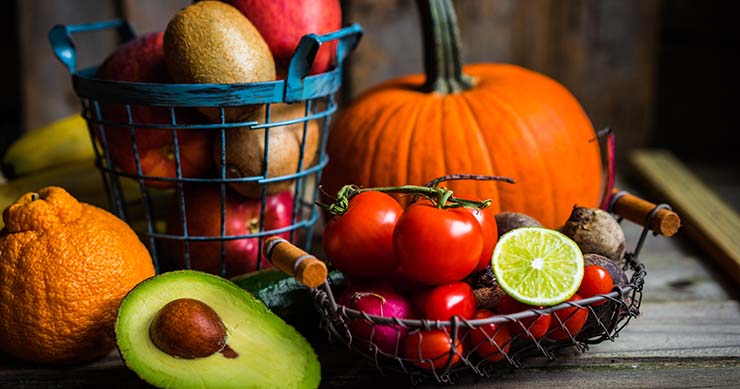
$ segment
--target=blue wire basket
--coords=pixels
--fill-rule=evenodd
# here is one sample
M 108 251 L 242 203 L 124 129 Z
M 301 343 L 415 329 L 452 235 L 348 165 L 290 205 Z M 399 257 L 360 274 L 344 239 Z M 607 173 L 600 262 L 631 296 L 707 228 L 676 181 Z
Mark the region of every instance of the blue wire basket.
M 199 268 L 199 258 L 192 258 L 192 247 L 208 243 L 209 263 L 216 262 L 217 268 L 201 269 L 225 276 L 235 275 L 245 270 L 265 267 L 259 249 L 267 236 L 280 235 L 309 251 L 312 239 L 312 229 L 320 216 L 316 203 L 321 172 L 328 162 L 325 148 L 330 118 L 337 108 L 334 97 L 342 82 L 342 64 L 358 43 L 363 31 L 356 24 L 325 35 L 308 34 L 302 38 L 294 53 L 285 79 L 266 82 L 235 84 L 174 84 L 119 82 L 96 78 L 97 67 L 78 70 L 76 48 L 72 39 L 72 34 L 115 30 L 123 43 L 137 37 L 131 25 L 124 19 L 80 25 L 56 25 L 49 31 L 49 39 L 55 55 L 67 68 L 71 75 L 74 89 L 81 102 L 95 153 L 95 163 L 100 172 L 111 212 L 129 224 L 147 245 L 158 273 L 174 268 Z M 262 156 L 261 171 L 254 175 L 237 177 L 227 174 L 226 154 L 227 146 L 227 131 L 264 131 L 264 152 Z M 187 199 L 189 186 L 207 185 L 220 197 L 220 232 L 215 234 L 194 234 L 188 229 L 187 207 L 200 206 Z M 302 125 L 302 134 L 297 169 L 287 174 L 271 176 L 267 172 L 270 159 L 270 132 L 279 126 Z M 168 131 L 176 172 L 171 176 L 146 174 L 142 166 L 141 146 L 137 144 L 137 130 Z M 183 173 L 183 158 L 185 154 L 181 136 L 194 131 L 208 131 L 212 133 L 217 166 L 210 175 L 192 176 Z M 257 202 L 259 210 L 247 233 L 229 234 L 227 230 L 227 201 L 234 196 L 231 185 L 246 184 L 257 188 L 253 201 Z M 289 222 L 276 227 L 269 225 L 267 213 L 272 194 L 268 195 L 268 185 L 289 184 L 292 203 Z M 255 247 L 256 258 L 250 269 L 231 269 L 227 256 L 228 246 L 231 241 L 246 242 Z M 320 45 L 336 40 L 336 67 L 321 74 L 308 75 Z M 117 131 L 124 131 L 130 141 L 135 168 L 124 168 L 116 163 L 110 151 L 119 146 L 112 135 Z M 256 120 L 227 122 L 225 109 L 248 105 L 265 107 L 263 116 Z M 132 112 L 141 107 L 155 107 L 160 110 L 169 110 L 170 123 L 135 122 Z M 182 109 L 204 108 L 220 111 L 220 122 L 178 120 Z M 302 116 L 272 121 L 273 104 L 290 104 L 302 106 Z M 318 122 L 318 144 L 313 163 L 304 163 L 304 154 L 312 152 L 305 147 L 310 122 Z M 124 108 L 125 115 L 107 115 L 105 107 L 113 104 Z M 178 246 L 183 258 L 173 260 L 172 246 Z

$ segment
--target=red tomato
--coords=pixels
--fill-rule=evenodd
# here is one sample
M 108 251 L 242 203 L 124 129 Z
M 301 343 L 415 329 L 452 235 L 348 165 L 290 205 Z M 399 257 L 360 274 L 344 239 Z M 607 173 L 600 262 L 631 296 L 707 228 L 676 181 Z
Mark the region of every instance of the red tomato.
M 496 362 L 505 359 L 505 353 L 509 352 L 511 345 L 511 335 L 507 326 L 499 324 L 488 324 L 480 326 L 476 329 L 470 332 L 472 347 L 477 347 L 475 350 L 478 355 L 492 362 Z M 485 309 L 478 309 L 475 313 L 473 319 L 482 319 L 494 316 L 494 313 Z
M 498 239 L 498 231 L 494 212 L 489 208 L 485 208 L 481 210 L 467 208 L 478 221 L 482 228 L 483 242 L 483 246 L 480 258 L 478 264 L 472 272 L 479 272 L 491 265 L 492 255 L 495 245 Z
M 589 310 L 585 308 L 569 307 L 554 312 L 557 318 L 553 318 L 550 327 L 552 331 L 546 336 L 551 339 L 556 340 L 568 339 L 571 336 L 576 336 L 582 329 L 588 317 Z M 568 301 L 573 301 L 580 300 L 581 296 L 575 293 Z M 559 324 L 563 321 L 563 325 Z
M 520 336 L 529 338 L 524 329 L 526 327 L 533 339 L 538 339 L 544 336 L 547 332 L 552 320 L 551 315 L 546 314 L 538 316 L 518 320 L 521 324 L 514 322 L 509 322 L 508 326 L 511 332 Z M 496 309 L 499 314 L 511 314 L 535 308 L 542 308 L 527 305 L 516 300 L 508 295 L 504 295 L 499 302 Z
M 451 337 L 444 330 L 431 330 L 411 333 L 406 338 L 404 342 L 404 355 L 416 365 L 427 370 L 440 369 L 444 368 L 451 357 L 450 367 L 458 363 L 463 352 L 463 348 L 459 338 L 454 342 L 454 351 Z
M 376 278 L 388 275 L 395 271 L 399 265 L 399 261 L 394 251 L 393 242 L 393 231 L 397 221 L 404 209 L 392 196 L 379 192 L 370 191 L 361 193 L 352 197 L 349 202 L 348 208 L 342 216 L 335 216 L 326 223 L 323 239 L 323 247 L 330 262 L 344 274 L 351 277 L 366 278 Z
M 476 299 L 471 286 L 464 282 L 456 282 L 438 286 L 427 293 L 424 303 L 424 313 L 426 318 L 432 320 L 448 320 L 455 316 L 465 319 L 469 319 L 473 317 L 476 307 Z
M 597 265 L 590 265 L 585 267 L 582 281 L 577 293 L 584 298 L 592 297 L 592 296 L 609 293 L 613 288 L 614 284 L 610 274 L 605 268 Z M 606 300 L 592 304 L 594 306 L 603 304 Z
M 407 208 L 399 218 L 393 233 L 393 241 L 397 255 L 405 272 L 413 278 L 425 284 L 436 285 L 459 281 L 471 273 L 479 262 L 483 245 L 482 229 L 472 213 L 464 208 L 441 209 L 428 203 L 416 203 Z

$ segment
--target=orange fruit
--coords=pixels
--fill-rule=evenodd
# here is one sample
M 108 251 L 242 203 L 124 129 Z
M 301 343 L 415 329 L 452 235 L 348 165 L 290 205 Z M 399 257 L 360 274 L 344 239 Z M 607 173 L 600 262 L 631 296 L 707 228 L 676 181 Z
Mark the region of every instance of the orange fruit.
M 104 210 L 78 201 L 63 189 L 58 187 L 46 187 L 35 193 L 26 193 L 3 211 L 5 227 L 0 233 L 0 351 L 24 360 L 42 363 L 64 364 L 90 361 L 105 355 L 115 347 L 114 324 L 118 306 L 123 297 L 139 282 L 155 274 L 151 258 L 146 248 L 126 223 Z

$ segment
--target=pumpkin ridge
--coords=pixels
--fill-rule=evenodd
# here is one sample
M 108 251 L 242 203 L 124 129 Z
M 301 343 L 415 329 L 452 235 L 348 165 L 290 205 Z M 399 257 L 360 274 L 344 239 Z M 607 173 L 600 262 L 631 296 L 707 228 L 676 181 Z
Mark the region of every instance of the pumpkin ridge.
M 447 112 L 449 112 L 445 110 L 445 104 L 449 105 L 448 99 L 450 98 L 454 99 L 454 96 L 445 95 L 441 98 L 439 112 L 443 112 L 439 116 L 440 123 L 438 126 L 434 126 L 434 128 L 438 128 L 441 130 L 437 133 L 440 139 L 440 145 L 444 145 L 443 152 L 445 154 L 445 158 L 441 158 L 443 165 L 443 170 L 444 174 L 457 173 L 461 172 L 453 172 L 448 161 L 447 155 L 448 147 L 447 148 L 448 143 L 445 138 L 445 117 Z M 436 177 L 430 177 L 431 180 Z
M 502 175 L 511 177 L 517 180 L 517 185 L 521 185 L 523 172 L 518 163 L 510 164 L 504 169 L 499 162 L 509 160 L 517 160 L 515 152 L 513 154 L 508 146 L 503 149 L 509 153 L 507 158 L 491 158 L 491 165 L 493 174 L 498 175 Z M 495 186 L 497 191 L 499 207 L 501 211 L 518 209 L 520 207 L 511 207 L 511 201 L 506 202 L 508 205 L 506 210 L 500 208 L 504 203 L 500 189 L 503 183 L 497 183 Z M 478 87 L 475 91 L 475 93 L 481 94 L 494 101 L 501 101 L 501 97 L 496 94 L 488 93 L 491 88 L 484 88 Z M 475 104 L 468 100 L 467 102 L 472 111 L 477 125 L 481 127 L 480 109 L 475 109 Z M 506 135 L 506 131 L 503 131 L 504 134 L 498 133 L 492 135 L 504 138 L 503 144 L 509 144 L 513 143 Z M 503 105 L 496 105 L 501 112 L 513 112 L 510 110 L 506 110 Z M 486 140 L 485 134 L 482 130 L 481 135 L 484 139 L 483 143 L 487 149 L 489 144 Z M 496 152 L 500 155 L 500 149 Z
M 571 111 L 577 108 L 593 128 L 590 121 L 580 105 L 564 107 L 560 106 L 561 99 L 554 99 L 558 102 L 558 106 L 552 106 L 547 115 L 547 120 L 557 122 L 561 128 L 565 129 L 565 136 L 558 136 L 558 143 L 564 140 L 567 146 L 566 150 L 582 150 L 581 144 L 577 143 L 571 127 L 563 118 L 568 117 L 572 117 Z M 572 180 L 566 185 L 555 185 L 556 191 L 551 192 L 555 204 L 560 204 L 564 199 L 577 198 L 579 192 L 587 190 L 587 186 L 584 180 Z M 544 95 L 560 95 L 578 101 L 571 92 L 550 77 L 539 73 L 528 71 L 531 77 L 541 79 L 540 85 L 547 85 L 547 90 L 538 91 Z M 579 155 L 575 153 L 568 153 L 568 161 L 561 161 L 579 167 L 581 163 Z M 562 218 L 558 223 L 561 223 L 566 219 Z M 581 185 L 573 185 L 574 181 Z M 580 168 L 582 174 L 584 169 Z
M 580 146 L 584 142 L 589 143 L 596 142 L 597 151 L 596 152 L 599 163 L 597 169 L 600 173 L 603 168 L 601 162 L 600 144 L 595 130 L 593 130 L 593 124 L 582 106 L 578 105 L 564 108 L 569 112 L 568 116 L 571 117 L 576 113 L 591 125 L 592 131 L 587 134 L 580 131 L 576 134 L 572 134 L 568 137 L 570 146 Z M 588 192 L 589 185 L 584 181 L 578 180 L 579 186 L 572 186 L 572 193 L 579 193 Z M 588 174 L 589 168 L 583 164 L 583 155 L 577 154 L 573 160 L 582 167 L 581 174 Z M 589 200 L 590 204 L 586 203 L 585 205 L 592 206 L 597 206 L 598 202 L 601 197 L 601 189 L 596 194 L 597 198 Z M 562 88 L 561 93 L 568 95 L 575 100 L 575 98 L 569 90 Z M 575 136 L 577 135 L 583 135 L 583 139 Z M 574 149 L 580 149 L 584 147 L 571 148 Z M 602 188 L 601 181 L 598 186 Z M 603 181 L 603 176 L 599 176 Z M 560 86 L 555 84 L 555 87 Z M 572 111 L 578 111 L 572 113 Z
M 415 155 L 411 152 L 414 147 L 414 140 L 419 132 L 428 132 L 430 129 L 437 130 L 439 129 L 428 125 L 424 125 L 420 124 L 422 118 L 429 117 L 428 112 L 433 112 L 441 95 L 435 94 L 425 94 L 426 96 L 421 101 L 420 107 L 409 135 L 409 147 L 404 150 L 409 150 L 406 154 L 407 166 L 405 181 L 402 182 L 413 184 L 422 185 L 427 181 L 437 177 L 425 177 L 424 171 L 418 171 L 419 161 L 413 158 Z
M 566 201 L 581 202 L 585 205 L 596 206 L 598 198 L 584 198 L 583 194 L 592 192 L 593 185 L 580 177 L 590 177 L 596 175 L 597 181 L 600 180 L 602 167 L 601 163 L 597 163 L 598 167 L 588 166 L 595 154 L 595 158 L 600 161 L 600 152 L 590 148 L 582 142 L 587 143 L 596 136 L 590 119 L 573 94 L 565 87 L 549 76 L 516 65 L 506 64 L 495 67 L 505 67 L 506 72 L 520 73 L 525 76 L 526 80 L 541 86 L 537 91 L 539 96 L 548 96 L 550 101 L 557 104 L 550 104 L 547 116 L 550 121 L 557 121 L 563 130 L 556 133 L 558 137 L 558 142 L 564 142 L 567 146 L 562 149 L 578 151 L 577 153 L 568 153 L 568 159 L 560 162 L 574 166 L 578 166 L 578 171 L 571 174 L 565 183 L 563 177 L 552 183 L 558 192 L 551 192 L 554 204 L 560 204 Z M 494 75 L 494 68 L 487 64 L 471 64 L 466 66 L 466 70 L 472 73 L 480 72 L 481 74 Z M 566 218 L 571 210 L 554 212 L 554 217 L 559 224 Z M 490 82 L 483 87 L 499 90 L 493 84 L 491 77 L 482 77 Z M 565 104 L 570 100 L 577 104 Z M 514 88 L 514 86 L 508 86 L 503 89 Z M 536 101 L 541 99 L 532 99 Z
M 370 182 L 373 186 L 378 185 L 371 182 L 373 176 L 377 173 L 378 168 L 376 164 L 378 154 L 385 153 L 383 140 L 385 132 L 390 128 L 395 128 L 386 124 L 397 120 L 396 115 L 403 108 L 406 103 L 405 99 L 389 99 L 390 104 L 384 106 L 382 111 L 386 116 L 383 122 L 379 120 L 375 122 L 373 128 L 378 128 L 375 126 L 380 126 L 384 131 L 371 131 L 370 135 L 375 137 L 375 139 L 366 139 L 368 146 L 372 140 L 374 144 L 371 148 L 371 152 L 368 160 L 373 162 L 370 164 L 365 164 L 365 169 L 361 174 L 362 182 Z
M 415 109 L 410 123 L 409 130 L 405 131 L 408 135 L 406 138 L 406 147 L 395 150 L 409 150 L 418 123 L 422 113 L 429 106 L 432 99 L 423 99 L 422 103 L 413 104 Z M 414 168 L 410 153 L 406 153 L 406 158 L 404 159 L 406 166 L 402 170 L 400 165 L 398 171 L 403 173 L 405 177 L 398 177 L 401 179 L 397 182 L 407 183 L 412 171 L 410 170 Z
M 537 141 L 536 131 L 528 116 L 521 113 L 511 101 L 507 99 L 505 95 L 499 93 L 495 87 L 485 89 L 490 95 L 496 97 L 499 103 L 501 108 L 511 112 L 512 117 L 516 118 L 524 124 L 519 126 L 521 130 L 519 138 L 526 139 L 529 146 L 538 154 L 542 151 L 540 145 Z M 546 208 L 554 210 L 556 207 L 556 200 L 551 179 L 552 175 L 552 171 L 551 164 L 546 164 L 539 158 L 534 158 L 540 167 L 540 171 L 548 171 L 547 179 L 542 179 L 538 184 L 543 186 L 538 191 L 548 194 L 542 197 L 547 203 Z M 554 211 L 545 218 L 553 220 L 539 220 L 545 225 L 553 226 L 557 223 Z M 531 204 L 531 197 L 526 207 L 529 209 Z
M 559 114 L 554 109 L 547 113 L 548 120 L 557 122 L 560 126 L 562 128 L 566 129 L 566 135 L 562 137 L 558 137 L 559 141 L 563 141 L 563 137 L 568 150 L 580 150 L 580 147 L 576 147 L 576 142 L 572 134 L 567 130 L 569 129 L 567 124 Z M 554 204 L 560 204 L 562 199 L 573 198 L 577 197 L 576 191 L 584 190 L 583 189 L 571 183 L 568 185 L 557 185 L 555 190 L 551 192 Z M 575 153 L 567 153 L 569 154 L 567 163 L 571 163 L 575 166 L 579 163 L 577 156 L 574 156 Z M 565 219 L 557 221 L 560 224 L 564 223 Z M 559 112 L 564 110 L 560 107 L 557 107 Z M 572 197 L 571 193 L 575 193 Z
M 490 157 L 492 156 L 488 145 L 485 141 L 484 133 L 480 124 L 478 116 L 468 100 L 469 93 L 460 93 L 460 105 L 471 118 L 470 123 L 475 127 L 470 131 L 474 131 L 479 144 L 482 149 L 482 155 L 484 159 L 487 170 L 485 173 L 492 175 L 507 175 L 505 172 L 503 173 L 498 170 L 494 165 L 494 159 Z M 475 193 L 480 199 L 491 198 L 492 202 L 491 206 L 495 209 L 500 209 L 501 204 L 498 184 L 492 186 L 496 192 L 490 195 L 483 193 Z
M 337 161 L 351 161 L 353 155 L 357 153 L 357 148 L 358 140 L 374 129 L 375 123 L 368 120 L 350 120 L 354 115 L 340 115 L 332 124 L 332 129 L 330 132 L 327 143 L 327 150 L 330 158 L 327 170 L 341 171 L 345 172 L 353 167 L 342 164 L 337 167 Z M 335 195 L 341 186 L 348 183 L 335 182 L 332 184 L 337 184 L 337 188 L 327 188 L 332 192 L 331 195 Z M 349 105 L 344 112 L 351 112 L 356 109 L 356 103 Z M 361 94 L 366 95 L 371 98 L 376 92 L 371 89 Z M 349 136 L 344 139 L 335 135 L 341 132 L 341 136 Z M 371 112 L 374 114 L 383 110 L 375 109 Z M 348 184 L 360 184 L 360 182 L 351 182 Z M 346 177 L 348 174 L 341 174 L 340 177 Z M 353 130 L 344 130 L 344 128 L 353 128 Z M 357 176 L 354 173 L 349 176 Z M 335 136 L 331 136 L 332 131 Z M 350 144 L 350 148 L 345 146 Z M 337 176 L 335 173 L 331 175 Z

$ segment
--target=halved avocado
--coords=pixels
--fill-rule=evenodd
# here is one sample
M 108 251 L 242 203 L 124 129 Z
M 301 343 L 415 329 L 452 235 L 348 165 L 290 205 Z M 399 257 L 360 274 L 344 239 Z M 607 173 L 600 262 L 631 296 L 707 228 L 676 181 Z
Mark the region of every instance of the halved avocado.
M 263 303 L 231 282 L 216 276 L 191 270 L 183 270 L 158 275 L 137 285 L 121 302 L 115 327 L 118 348 L 126 365 L 148 383 L 163 388 L 225 388 L 229 387 L 250 388 L 317 388 L 320 381 L 320 366 L 317 356 L 308 341 L 292 327 L 270 311 Z M 225 341 L 225 346 L 213 340 L 214 334 Z M 191 354 L 171 350 L 198 351 Z M 202 356 L 204 349 L 208 355 Z

